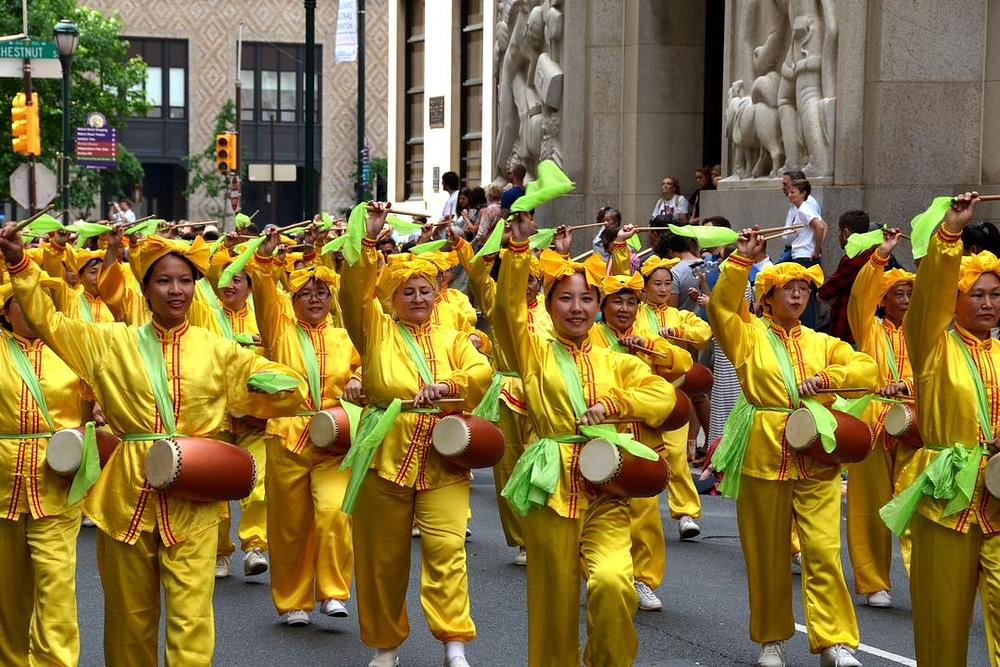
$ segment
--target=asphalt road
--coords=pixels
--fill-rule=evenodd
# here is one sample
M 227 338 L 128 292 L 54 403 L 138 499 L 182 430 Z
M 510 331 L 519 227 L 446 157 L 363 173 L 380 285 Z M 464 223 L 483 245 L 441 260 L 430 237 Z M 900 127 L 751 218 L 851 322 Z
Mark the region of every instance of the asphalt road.
M 705 665 L 718 666 L 755 664 L 758 648 L 749 640 L 747 596 L 743 562 L 739 547 L 733 502 L 703 495 L 702 537 L 694 542 L 678 542 L 675 522 L 667 519 L 667 574 L 657 593 L 665 603 L 663 612 L 638 612 L 640 642 L 637 666 Z M 291 628 L 279 623 L 270 600 L 266 576 L 244 581 L 239 551 L 233 557 L 233 576 L 218 582 L 215 591 L 216 636 L 215 665 L 324 665 L 365 666 L 373 653 L 361 644 L 353 602 L 348 603 L 352 618 L 332 619 L 315 612 L 311 627 Z M 524 569 L 512 564 L 513 550 L 507 548 L 500 529 L 490 471 L 477 471 L 472 489 L 473 535 L 468 544 L 472 608 L 479 638 L 468 646 L 468 655 L 471 665 L 513 667 L 527 664 Z M 863 648 L 857 655 L 866 667 L 914 664 L 907 581 L 897 552 L 893 566 L 894 610 L 874 610 L 862 605 L 857 607 Z M 102 665 L 103 599 L 95 561 L 95 528 L 84 528 L 79 539 L 77 589 L 81 630 L 81 666 Z M 401 649 L 401 666 L 418 667 L 441 665 L 443 654 L 440 644 L 430 636 L 423 618 L 417 593 L 419 554 L 415 538 L 409 600 L 411 636 Z M 970 641 L 969 665 L 987 665 L 982 617 L 977 606 Z M 804 628 L 787 644 L 789 665 L 819 665 L 818 656 L 810 656 Z M 794 578 L 796 623 L 804 623 L 799 582 Z M 852 582 L 845 541 L 843 557 L 850 587 Z M 663 516 L 670 516 L 662 499 Z

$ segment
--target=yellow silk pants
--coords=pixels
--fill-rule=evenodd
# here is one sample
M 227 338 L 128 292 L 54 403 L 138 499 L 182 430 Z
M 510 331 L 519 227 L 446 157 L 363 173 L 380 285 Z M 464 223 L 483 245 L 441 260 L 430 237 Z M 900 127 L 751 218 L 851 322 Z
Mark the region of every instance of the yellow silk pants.
M 892 553 L 892 535 L 878 513 L 879 509 L 892 499 L 892 453 L 885 448 L 883 434 L 875 440 L 874 449 L 862 461 L 848 465 L 846 525 L 848 548 L 855 579 L 855 591 L 859 594 L 868 595 L 878 591 L 891 589 L 890 572 Z
M 0 559 L 6 572 L 0 592 L 0 665 L 76 666 L 79 659 L 79 635 L 75 589 L 76 567 L 76 543 L 81 521 L 81 510 L 77 508 L 60 515 L 35 519 L 25 512 L 15 520 L 0 519 Z
M 248 497 L 240 500 L 241 514 L 238 531 L 242 551 L 247 552 L 255 548 L 263 552 L 268 550 L 266 523 L 265 482 L 266 476 L 266 445 L 263 431 L 251 430 L 245 432 L 235 444 L 248 450 L 255 459 L 257 470 L 257 475 L 254 488 Z M 231 555 L 236 549 L 231 537 L 231 513 L 227 511 L 225 517 L 219 522 L 219 539 L 218 554 L 222 556 Z
M 632 570 L 635 581 L 642 582 L 655 589 L 662 583 L 665 567 L 665 541 L 658 497 L 629 498 Z
M 810 649 L 814 654 L 838 643 L 857 648 L 859 636 L 852 598 L 845 582 L 841 562 L 840 518 L 841 486 L 839 477 L 829 480 L 764 480 L 742 475 L 737 507 L 737 518 L 742 549 L 746 565 L 750 608 L 750 636 L 753 641 L 763 643 L 787 640 L 795 633 L 792 605 L 792 576 L 787 559 L 794 515 L 802 548 L 801 578 Z
M 471 618 L 465 548 L 465 534 L 469 501 L 469 483 L 464 481 L 438 488 L 421 491 L 397 485 L 369 471 L 361 487 L 353 515 L 353 541 L 355 552 L 364 556 L 357 560 L 355 578 L 361 638 L 366 645 L 380 649 L 390 649 L 400 646 L 409 634 L 406 603 L 411 551 L 411 526 L 415 524 L 420 530 L 421 567 L 420 600 L 428 626 L 433 636 L 440 641 L 470 641 L 476 637 L 476 628 Z
M 267 533 L 269 541 L 271 594 L 277 613 L 282 614 L 295 610 L 312 610 L 316 602 L 330 599 L 345 600 L 349 598 L 354 559 L 351 537 L 351 517 L 340 510 L 349 477 L 349 471 L 339 471 L 341 457 L 325 453 L 309 444 L 298 454 L 289 451 L 279 439 L 267 438 Z
M 577 519 L 564 518 L 548 508 L 530 510 L 523 521 L 527 553 L 528 641 L 529 666 L 534 667 L 577 667 L 581 664 L 579 640 L 579 605 L 581 576 L 585 580 L 588 637 L 583 664 L 596 667 L 633 664 L 638 648 L 638 639 L 633 622 L 638 602 L 632 575 L 629 505 L 627 500 L 603 494 Z
M 666 445 L 666 450 L 663 456 L 667 459 L 671 473 L 667 483 L 668 505 L 672 518 L 676 520 L 683 516 L 687 515 L 697 519 L 701 514 L 701 507 L 700 498 L 691 475 L 684 438 L 687 429 L 683 428 L 666 435 L 670 440 Z
M 203 667 L 211 664 L 214 648 L 214 616 L 212 602 L 215 582 L 214 568 L 217 546 L 217 529 L 213 527 L 170 547 L 163 545 L 158 532 L 142 532 L 134 546 L 119 542 L 99 531 L 97 538 L 98 560 L 105 601 L 104 651 L 106 664 L 118 667 L 156 667 L 159 619 L 161 607 L 160 593 L 163 588 L 166 614 L 165 663 L 171 667 Z
M 1000 534 L 984 536 L 979 526 L 973 523 L 965 534 L 940 525 L 917 512 L 911 521 L 912 549 L 910 588 L 913 611 L 914 641 L 918 666 L 966 667 L 968 639 L 977 587 L 979 591 L 990 663 L 992 667 L 1000 666 Z
M 494 480 L 497 502 L 501 525 L 508 545 L 512 547 L 524 545 L 521 517 L 512 511 L 507 501 L 501 496 L 501 492 L 509 479 L 512 471 L 524 450 L 530 428 L 530 422 L 528 418 L 515 412 L 501 400 L 499 408 L 499 418 L 498 425 L 505 438 L 505 449 L 503 457 L 493 468 Z

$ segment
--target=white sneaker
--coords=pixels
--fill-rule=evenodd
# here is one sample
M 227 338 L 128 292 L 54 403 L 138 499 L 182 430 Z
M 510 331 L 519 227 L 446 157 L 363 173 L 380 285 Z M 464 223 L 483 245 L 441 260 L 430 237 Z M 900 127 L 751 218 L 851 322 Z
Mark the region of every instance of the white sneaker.
M 854 657 L 854 651 L 841 644 L 823 649 L 820 658 L 820 663 L 821 667 L 861 667 L 861 663 Z
M 230 573 L 230 556 L 217 556 L 215 572 L 215 578 L 219 579 L 229 577 Z
M 757 663 L 757 667 L 785 667 L 785 662 L 784 657 L 785 653 L 784 642 L 781 641 L 762 644 L 760 654 Z
M 415 524 L 411 529 L 411 537 L 420 537 L 420 530 Z
M 791 559 L 791 568 L 793 573 L 801 574 L 801 570 L 802 556 L 801 552 L 796 552 Z
M 470 667 L 470 666 L 465 656 L 455 656 L 449 659 L 445 657 L 444 667 Z
M 88 516 L 84 515 L 82 516 L 81 525 L 83 527 L 95 527 L 96 525 Z
M 875 608 L 889 608 L 893 607 L 890 593 L 886 590 L 881 590 L 869 595 L 867 599 L 867 606 Z
M 514 564 L 520 566 L 527 566 L 527 560 L 526 551 L 523 546 L 518 548 L 518 552 L 513 561 Z
M 342 601 L 335 599 L 329 599 L 323 601 L 320 606 L 320 611 L 327 616 L 338 618 L 345 618 L 350 615 Z
M 379 650 L 373 658 L 368 664 L 368 667 L 398 667 L 399 663 L 398 654 L 398 647 L 397 649 L 383 650 Z
M 257 576 L 263 574 L 268 570 L 269 564 L 266 558 L 259 549 L 254 548 L 245 554 L 243 561 L 244 576 Z
M 700 528 L 693 518 L 693 517 L 686 515 L 680 517 L 679 522 L 679 534 L 681 540 L 690 540 L 700 535 Z
M 286 625 L 294 627 L 301 627 L 308 626 L 311 622 L 308 611 L 304 610 L 295 610 L 286 613 L 283 618 Z
M 640 610 L 647 611 L 658 611 L 662 609 L 662 602 L 654 593 L 650 587 L 645 582 L 636 581 L 634 585 L 638 596 L 638 605 Z
M 472 532 L 470 527 L 466 527 L 465 534 L 465 541 L 468 542 L 472 536 Z

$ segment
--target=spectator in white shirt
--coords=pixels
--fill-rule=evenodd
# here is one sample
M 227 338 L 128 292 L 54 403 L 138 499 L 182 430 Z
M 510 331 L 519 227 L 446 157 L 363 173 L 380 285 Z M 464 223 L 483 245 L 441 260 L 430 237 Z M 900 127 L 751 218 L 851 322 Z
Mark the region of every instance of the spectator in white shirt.
M 788 188 L 787 197 L 795 213 L 791 224 L 803 226 L 792 235 L 789 250 L 790 259 L 807 267 L 819 263 L 822 253 L 822 247 L 828 228 L 827 224 L 823 221 L 818 205 L 811 196 L 811 184 L 806 180 L 793 180 Z M 785 226 L 790 226 L 787 221 Z
M 668 176 L 662 180 L 661 187 L 661 197 L 656 203 L 650 217 L 653 218 L 663 215 L 671 218 L 676 221 L 686 222 L 689 210 L 689 204 L 687 200 L 684 196 L 679 194 L 679 187 L 676 178 Z
M 804 252 L 810 244 L 806 239 L 813 240 L 813 244 L 817 246 L 821 255 L 823 239 L 819 239 L 819 244 L 814 242 L 816 230 L 806 221 L 807 226 L 793 237 L 784 237 L 786 244 L 783 252 L 778 261 L 785 262 L 794 259 L 811 259 L 814 248 L 808 247 L 808 253 Z M 809 191 L 805 199 L 807 206 L 804 212 L 800 212 L 799 207 L 789 201 L 789 206 L 784 227 L 789 227 L 801 223 L 800 215 L 811 215 L 822 220 L 821 208 L 819 203 L 811 194 L 811 185 Z M 790 170 L 783 173 L 782 184 L 783 195 L 788 198 L 792 183 L 796 181 L 808 183 L 805 174 L 800 170 Z M 825 237 L 825 222 L 824 224 L 824 239 Z M 793 251 L 793 245 L 797 247 Z
M 119 202 L 114 202 L 112 206 L 112 211 L 110 216 L 111 222 L 125 225 L 129 225 L 135 222 L 136 218 L 134 211 L 132 211 L 130 202 L 127 200 L 122 200 Z
M 442 211 L 440 222 L 455 220 L 457 212 L 457 205 L 460 188 L 460 180 L 458 174 L 452 171 L 448 171 L 443 174 L 441 178 L 441 183 L 442 187 L 449 196 Z

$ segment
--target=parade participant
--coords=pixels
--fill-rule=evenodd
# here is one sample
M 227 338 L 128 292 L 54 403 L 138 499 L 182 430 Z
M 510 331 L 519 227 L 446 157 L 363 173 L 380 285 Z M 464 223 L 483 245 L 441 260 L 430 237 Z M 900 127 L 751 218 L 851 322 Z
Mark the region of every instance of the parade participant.
M 7 665 L 37 664 L 75 666 L 79 660 L 79 637 L 75 588 L 77 540 L 81 522 L 81 502 L 68 503 L 69 480 L 59 476 L 46 465 L 47 438 L 57 429 L 78 427 L 87 419 L 82 397 L 83 383 L 57 355 L 39 339 L 24 318 L 10 283 L 0 284 L 0 327 L 0 395 L 5 397 L 0 407 L 0 558 L 13 575 L 5 577 L 0 593 L 0 624 L 4 629 L 0 649 L 0 663 Z
M 424 253 L 418 256 L 433 263 L 439 270 L 437 287 L 438 293 L 435 308 L 435 317 L 441 320 L 434 323 L 448 325 L 458 330 L 463 331 L 475 329 L 478 319 L 475 310 L 472 306 L 467 295 L 463 292 L 450 287 L 455 268 L 459 263 L 459 259 L 454 251 L 448 252 L 436 252 Z M 454 312 L 448 318 L 442 317 L 441 311 L 444 306 L 448 308 Z M 450 225 L 448 231 L 454 228 Z M 453 326 L 448 322 L 455 322 Z
M 48 242 L 42 244 L 41 268 L 51 276 L 62 276 L 64 265 L 78 275 L 78 285 L 74 288 L 68 285 L 54 289 L 51 294 L 56 307 L 67 316 L 93 322 L 114 322 L 114 316 L 100 297 L 98 286 L 99 278 L 106 250 L 75 249 L 67 244 L 71 234 L 67 231 L 61 230 L 52 234 Z
M 664 259 L 654 255 L 649 257 L 642 265 L 640 272 L 644 279 L 643 295 L 646 301 L 640 308 L 635 323 L 635 332 L 637 336 L 648 337 L 659 336 L 685 339 L 693 350 L 699 350 L 707 344 L 712 335 L 712 330 L 707 323 L 691 311 L 681 310 L 669 305 L 672 289 L 673 277 L 671 269 L 679 263 L 678 259 Z M 697 432 L 697 420 L 692 414 L 693 424 L 687 434 L 687 447 L 679 452 L 674 448 L 667 448 L 672 472 L 668 485 L 668 500 L 672 518 L 678 521 L 678 530 L 681 539 L 692 539 L 700 535 L 700 528 L 695 520 L 701 516 L 701 501 L 691 475 L 685 473 L 689 469 L 688 460 L 694 451 L 694 436 Z
M 345 394 L 360 397 L 361 383 L 352 377 L 361 361 L 345 330 L 331 326 L 328 320 L 332 296 L 331 285 L 339 280 L 327 267 L 312 265 L 288 272 L 286 279 L 292 298 L 293 318 L 285 314 L 277 289 L 278 276 L 286 269 L 271 257 L 279 241 L 279 232 L 272 227 L 248 267 L 261 339 L 271 359 L 294 369 L 309 380 L 310 392 L 307 402 L 297 416 L 270 420 L 267 425 L 267 527 L 271 559 L 271 593 L 276 610 L 288 626 L 309 625 L 309 615 L 317 602 L 326 616 L 345 617 L 349 614 L 343 602 L 350 597 L 350 584 L 354 565 L 350 517 L 340 510 L 349 475 L 339 469 L 343 457 L 326 452 L 310 443 L 309 420 L 319 410 L 337 407 Z
M 857 624 L 851 596 L 845 583 L 840 558 L 840 518 L 841 490 L 839 467 L 793 452 L 783 437 L 787 414 L 800 406 L 800 397 L 812 398 L 818 390 L 843 386 L 874 388 L 877 368 L 873 360 L 839 340 L 804 327 L 799 320 L 809 298 L 811 286 L 823 283 L 819 267 L 806 268 L 792 262 L 765 268 L 757 275 L 754 286 L 756 302 L 763 304 L 764 317 L 753 317 L 744 298 L 751 260 L 761 240 L 756 229 L 741 231 L 736 252 L 724 263 L 706 310 L 719 347 L 734 364 L 743 392 L 726 425 L 723 438 L 713 458 L 714 467 L 725 472 L 722 492 L 737 496 L 737 520 L 748 579 L 751 639 L 763 645 L 757 665 L 768 667 L 784 665 L 784 644 L 795 632 L 792 610 L 792 576 L 787 564 L 794 515 L 802 547 L 802 583 L 810 650 L 821 655 L 821 666 L 860 666 L 852 654 L 859 642 Z
M 631 418 L 655 429 L 673 410 L 676 395 L 669 383 L 651 373 L 641 360 L 593 346 L 589 336 L 599 307 L 598 279 L 581 264 L 566 260 L 557 253 L 545 250 L 539 260 L 545 280 L 545 301 L 557 338 L 548 341 L 529 334 L 525 298 L 531 260 L 528 239 L 535 227 L 528 214 L 519 214 L 511 224 L 512 236 L 507 251 L 502 254 L 495 312 L 495 335 L 504 354 L 523 380 L 529 415 L 538 440 L 525 449 L 503 494 L 523 518 L 523 531 L 527 549 L 528 663 L 534 667 L 580 666 L 579 609 L 581 577 L 585 580 L 588 636 L 583 663 L 590 665 L 632 664 L 639 644 L 633 621 L 638 601 L 632 574 L 629 501 L 598 490 L 581 478 L 579 457 L 585 438 L 577 435 L 578 424 L 597 425 L 609 418 Z
M 863 460 L 848 466 L 847 509 L 847 539 L 857 593 L 866 596 L 868 606 L 885 608 L 892 606 L 890 574 L 892 551 L 891 533 L 878 515 L 878 510 L 892 498 L 894 482 L 914 451 L 885 432 L 885 418 L 892 404 L 885 400 L 873 400 L 862 417 L 872 428 L 875 436 L 873 452 Z M 879 397 L 890 400 L 914 394 L 913 374 L 901 324 L 908 309 L 915 275 L 902 269 L 884 270 L 900 237 L 899 230 L 886 230 L 884 241 L 874 251 L 856 276 L 847 305 L 847 318 L 858 350 L 872 356 L 879 368 Z M 909 564 L 909 539 L 900 540 L 904 564 Z M 874 315 L 879 307 L 883 312 L 881 319 Z
M 65 318 L 37 288 L 41 272 L 24 256 L 21 238 L 13 224 L 0 231 L 0 248 L 28 326 L 93 390 L 113 432 L 123 437 L 86 499 L 86 512 L 99 528 L 98 557 L 105 601 L 105 661 L 115 665 L 156 665 L 161 586 L 164 590 L 166 615 L 166 664 L 211 664 L 214 645 L 213 570 L 217 541 L 218 503 L 195 502 L 153 489 L 144 479 L 144 459 L 154 440 L 179 434 L 209 438 L 222 429 L 230 412 L 241 412 L 264 418 L 292 414 L 305 397 L 305 386 L 292 370 L 266 360 L 204 329 L 190 326 L 187 318 L 197 277 L 208 267 L 208 246 L 200 239 L 190 244 L 153 237 L 146 240 L 139 270 L 152 321 L 144 326 L 101 325 Z M 268 395 L 251 389 L 265 379 L 264 372 L 299 380 L 297 388 Z
M 464 542 L 469 504 L 469 471 L 444 461 L 430 443 L 431 433 L 440 416 L 434 405 L 439 398 L 463 398 L 466 412 L 474 409 L 490 382 L 491 368 L 462 333 L 430 323 L 436 292 L 437 267 L 419 257 L 388 263 L 378 275 L 377 238 L 385 223 L 388 204 L 371 202 L 359 262 L 344 267 L 340 300 L 347 329 L 362 358 L 364 391 L 369 405 L 358 435 L 370 418 L 385 409 L 398 410 L 397 399 L 414 400 L 417 410 L 405 410 L 396 417 L 383 440 L 367 450 L 373 462 L 362 482 L 353 511 L 354 553 L 366 555 L 356 561 L 356 585 L 362 642 L 379 650 L 370 665 L 378 667 L 397 665 L 399 648 L 410 632 L 406 611 L 406 594 L 410 565 L 410 530 L 414 521 L 421 534 L 421 603 L 433 637 L 444 643 L 448 667 L 465 667 L 465 643 L 475 638 L 476 630 L 471 618 Z M 386 314 L 376 296 L 376 282 L 379 296 L 391 304 L 393 315 Z M 358 452 L 356 440 L 349 457 Z
M 968 637 L 978 585 L 991 666 L 1000 662 L 1000 501 L 984 488 L 985 458 L 996 451 L 1000 424 L 1000 392 L 996 381 L 1000 367 L 1000 349 L 990 335 L 1000 312 L 1000 260 L 988 251 L 963 258 L 962 229 L 972 221 L 979 195 L 975 192 L 956 197 L 932 239 L 918 270 L 909 307 L 903 326 L 916 384 L 917 405 L 924 446 L 917 450 L 905 474 L 916 478 L 880 512 L 897 536 L 909 524 L 912 540 L 910 579 L 915 650 L 918 665 L 966 666 Z
M 605 277 L 601 285 L 603 323 L 597 324 L 591 329 L 591 342 L 596 346 L 609 348 L 617 352 L 632 353 L 645 362 L 656 374 L 669 380 L 676 379 L 692 368 L 693 360 L 688 352 L 656 335 L 645 338 L 635 334 L 634 326 L 644 285 L 642 276 L 638 273 L 631 276 L 619 275 Z M 631 523 L 633 574 L 640 610 L 657 611 L 662 609 L 662 602 L 653 591 L 662 583 L 665 567 L 665 543 L 658 496 L 629 499 Z M 668 432 L 655 431 L 634 423 L 632 429 L 634 438 L 650 447 L 666 460 L 680 460 L 683 467 L 677 473 L 686 473 L 686 447 L 687 425 Z

